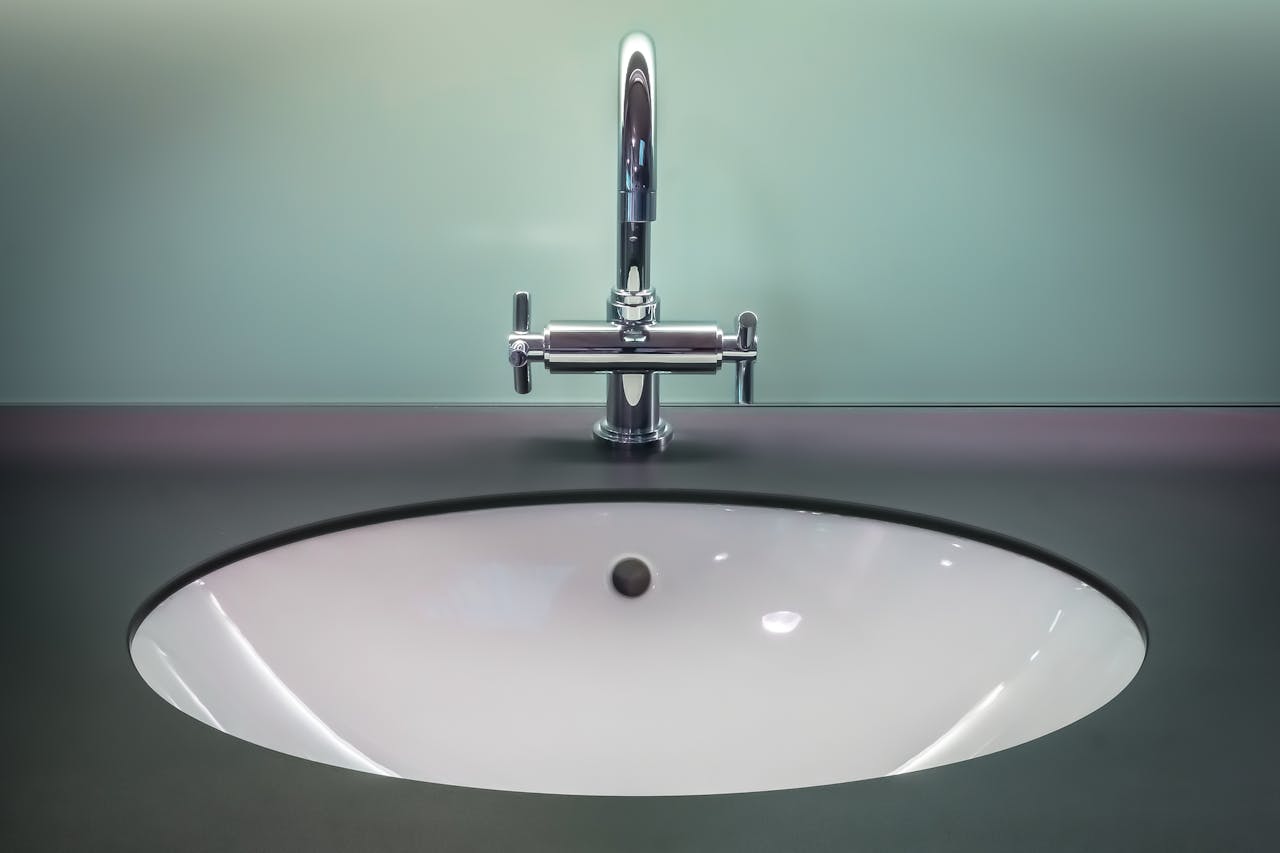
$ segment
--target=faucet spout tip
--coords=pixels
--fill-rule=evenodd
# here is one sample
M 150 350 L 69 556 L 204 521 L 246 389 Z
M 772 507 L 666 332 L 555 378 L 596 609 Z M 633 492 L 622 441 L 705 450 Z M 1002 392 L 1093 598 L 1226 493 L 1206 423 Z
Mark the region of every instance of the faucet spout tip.
M 620 50 L 625 61 L 632 53 L 639 52 L 644 53 L 651 61 L 653 56 L 653 40 L 649 35 L 642 31 L 637 30 L 629 33 L 622 38 Z

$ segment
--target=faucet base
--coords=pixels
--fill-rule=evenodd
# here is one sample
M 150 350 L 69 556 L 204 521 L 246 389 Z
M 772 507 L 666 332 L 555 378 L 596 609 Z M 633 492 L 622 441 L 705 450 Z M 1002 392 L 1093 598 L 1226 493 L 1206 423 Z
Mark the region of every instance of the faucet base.
M 650 451 L 663 449 L 671 441 L 672 427 L 660 416 L 659 395 L 659 374 L 644 371 L 636 373 L 610 373 L 606 375 L 606 404 L 605 417 L 594 426 L 595 437 L 615 450 L 626 451 Z
M 669 422 L 660 418 L 654 428 L 645 430 L 619 429 L 610 424 L 606 419 L 602 419 L 595 424 L 593 431 L 595 438 L 613 450 L 621 452 L 652 452 L 662 450 L 669 444 L 673 434 L 673 430 Z

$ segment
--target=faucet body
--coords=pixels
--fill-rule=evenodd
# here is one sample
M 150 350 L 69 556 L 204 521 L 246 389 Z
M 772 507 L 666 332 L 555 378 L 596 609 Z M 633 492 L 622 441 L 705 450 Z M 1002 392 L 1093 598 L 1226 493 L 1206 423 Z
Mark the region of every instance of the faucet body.
M 616 276 L 602 323 L 551 323 L 540 333 L 530 333 L 530 300 L 527 291 L 514 294 L 514 330 L 508 339 L 508 359 L 515 373 L 515 391 L 524 394 L 531 390 L 530 364 L 541 361 L 550 372 L 606 374 L 606 415 L 593 427 L 596 438 L 621 451 L 662 449 L 670 441 L 673 429 L 660 413 L 658 384 L 661 373 L 716 373 L 725 362 L 735 362 L 737 377 L 736 402 L 753 403 L 753 370 L 756 357 L 756 316 L 750 312 L 739 314 L 736 334 L 728 336 L 714 323 L 661 323 L 659 300 L 650 280 L 651 223 L 656 219 L 656 173 L 654 55 L 651 39 L 637 32 L 624 38 L 620 51 L 618 215 L 618 258 Z

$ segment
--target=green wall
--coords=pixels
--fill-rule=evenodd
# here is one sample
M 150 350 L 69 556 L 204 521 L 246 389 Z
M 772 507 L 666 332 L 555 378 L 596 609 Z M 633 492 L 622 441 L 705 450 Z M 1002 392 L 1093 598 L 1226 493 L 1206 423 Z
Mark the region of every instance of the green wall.
M 0 402 L 514 402 L 503 351 L 513 289 L 532 290 L 535 322 L 600 318 L 613 267 L 617 40 L 633 27 L 650 31 L 658 48 L 660 199 L 652 262 L 666 318 L 730 321 L 745 307 L 761 315 L 760 402 L 1280 402 L 1280 4 L 1155 2 L 1033 3 L 1002 0 L 861 3 L 553 2 L 176 3 L 56 1 L 0 4 Z M 601 400 L 603 379 L 536 375 L 533 402 Z M 732 377 L 668 378 L 667 399 L 728 402 Z

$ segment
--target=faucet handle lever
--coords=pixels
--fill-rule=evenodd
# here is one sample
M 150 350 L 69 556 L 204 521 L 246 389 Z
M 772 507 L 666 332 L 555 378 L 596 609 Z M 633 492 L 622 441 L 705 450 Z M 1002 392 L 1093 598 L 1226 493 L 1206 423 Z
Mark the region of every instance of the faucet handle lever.
M 754 372 L 756 353 L 756 335 L 758 319 L 754 312 L 746 311 L 738 315 L 737 343 L 739 350 L 750 355 L 746 358 L 736 361 L 736 381 L 735 402 L 740 405 L 750 404 L 754 403 Z
M 513 369 L 515 391 L 519 394 L 528 394 L 531 390 L 531 370 L 528 354 L 528 344 L 523 340 L 516 340 L 509 343 L 508 360 Z M 530 294 L 525 291 L 517 291 L 513 297 L 513 328 L 515 334 L 528 333 L 530 329 L 531 315 Z
M 738 327 L 737 332 L 737 340 L 739 348 L 746 353 L 755 349 L 756 343 L 756 332 L 758 324 L 758 317 L 754 312 L 746 311 L 739 314 L 737 320 Z
M 531 316 L 530 294 L 525 291 L 516 291 L 513 296 L 513 330 L 518 333 L 525 333 L 530 330 Z

